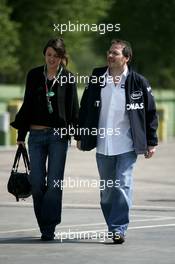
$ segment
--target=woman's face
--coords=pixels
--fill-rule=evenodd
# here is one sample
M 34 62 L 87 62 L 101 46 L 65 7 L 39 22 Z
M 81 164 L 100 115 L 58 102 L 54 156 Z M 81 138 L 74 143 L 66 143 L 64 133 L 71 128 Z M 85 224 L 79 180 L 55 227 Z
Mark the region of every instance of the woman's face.
M 48 69 L 56 70 L 58 67 L 61 61 L 61 59 L 56 52 L 52 47 L 48 47 L 45 54 L 45 61 L 47 65 Z

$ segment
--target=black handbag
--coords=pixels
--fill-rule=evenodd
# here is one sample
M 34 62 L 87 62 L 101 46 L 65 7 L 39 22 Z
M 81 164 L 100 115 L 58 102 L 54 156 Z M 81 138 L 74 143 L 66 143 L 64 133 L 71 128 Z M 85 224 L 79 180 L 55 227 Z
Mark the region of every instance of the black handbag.
M 30 165 L 27 151 L 25 147 L 24 147 L 20 144 L 17 149 L 10 177 L 8 181 L 7 188 L 9 193 L 13 194 L 16 198 L 17 203 L 19 200 L 19 198 L 24 199 L 30 196 L 31 194 L 31 186 L 29 180 L 30 169 Z M 18 172 L 19 160 L 20 162 L 21 155 L 22 155 L 25 167 L 25 172 Z

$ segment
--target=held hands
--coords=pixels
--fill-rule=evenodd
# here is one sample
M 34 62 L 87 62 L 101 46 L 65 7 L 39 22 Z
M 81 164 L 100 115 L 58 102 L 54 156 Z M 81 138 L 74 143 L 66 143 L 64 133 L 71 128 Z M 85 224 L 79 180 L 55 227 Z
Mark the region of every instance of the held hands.
M 154 154 L 156 150 L 155 146 L 148 146 L 148 150 L 147 151 L 144 155 L 146 159 L 147 159 L 151 158 Z

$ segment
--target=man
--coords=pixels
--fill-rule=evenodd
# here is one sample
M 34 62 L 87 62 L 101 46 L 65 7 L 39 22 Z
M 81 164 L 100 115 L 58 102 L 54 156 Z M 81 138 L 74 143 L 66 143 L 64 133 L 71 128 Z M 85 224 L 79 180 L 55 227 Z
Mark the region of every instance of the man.
M 96 159 L 100 178 L 106 182 L 106 188 L 101 191 L 101 206 L 110 234 L 112 231 L 114 243 L 119 244 L 124 243 L 129 220 L 129 212 L 132 202 L 133 178 L 132 173 L 138 154 L 144 154 L 146 159 L 153 156 L 157 142 L 156 130 L 158 125 L 155 104 L 150 85 L 144 77 L 132 70 L 128 66 L 132 57 L 132 50 L 131 46 L 127 41 L 119 40 L 113 40 L 110 48 L 107 54 L 107 67 L 94 69 L 88 86 L 85 90 L 81 102 L 79 122 L 81 132 L 81 136 L 77 146 L 80 150 L 90 150 L 97 147 Z M 103 128 L 105 135 L 100 134 Z M 96 128 L 97 133 L 94 132 Z

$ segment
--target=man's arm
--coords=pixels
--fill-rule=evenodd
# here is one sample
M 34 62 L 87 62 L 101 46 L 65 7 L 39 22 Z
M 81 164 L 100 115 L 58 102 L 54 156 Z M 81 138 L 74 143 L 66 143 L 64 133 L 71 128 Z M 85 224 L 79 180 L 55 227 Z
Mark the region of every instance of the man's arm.
M 86 120 L 86 118 L 88 111 L 88 100 L 90 89 L 91 79 L 93 75 L 94 71 L 93 69 L 93 71 L 88 84 L 85 88 L 82 96 L 80 104 L 79 117 L 79 127 L 80 129 L 85 126 L 84 125 L 84 124 Z M 77 142 L 77 147 L 80 151 L 81 149 L 81 134 L 80 136 L 80 140 L 78 141 Z
M 79 117 L 79 129 L 81 129 L 81 126 L 82 128 L 85 120 L 85 116 L 87 115 L 87 106 L 88 94 L 89 84 L 87 87 L 86 86 L 82 96 L 80 104 Z M 79 135 L 79 140 L 77 142 L 77 147 L 80 151 L 81 149 L 81 135 Z
M 158 140 L 156 130 L 157 132 L 158 125 L 158 121 L 156 109 L 156 106 L 153 94 L 152 95 L 152 90 L 150 86 L 148 81 L 145 79 L 143 83 L 143 87 L 144 99 L 145 107 L 146 125 L 146 133 L 148 149 L 146 155 L 145 153 L 145 158 L 151 158 L 155 152 L 156 148 L 154 147 L 158 145 Z

